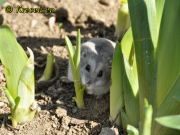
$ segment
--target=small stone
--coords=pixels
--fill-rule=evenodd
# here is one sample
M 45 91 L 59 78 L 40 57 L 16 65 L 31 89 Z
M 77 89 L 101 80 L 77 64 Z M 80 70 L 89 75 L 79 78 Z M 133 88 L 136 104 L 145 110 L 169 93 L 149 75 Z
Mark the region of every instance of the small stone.
M 49 18 L 49 22 L 48 22 L 50 30 L 53 31 L 54 31 L 55 22 L 56 18 L 54 16 Z
M 56 104 L 63 105 L 65 103 L 63 102 L 59 100 L 58 101 L 57 99 Z
M 57 116 L 61 118 L 61 117 L 66 116 L 67 116 L 67 110 L 66 110 L 62 108 L 58 107 L 55 112 Z
M 87 120 L 83 120 L 75 118 L 71 118 L 71 119 L 70 123 L 76 125 L 78 125 L 83 124 L 89 122 Z
M 90 123 L 90 127 L 93 128 L 99 125 L 97 122 L 91 121 Z
M 4 102 L 0 102 L 0 107 L 3 107 L 4 106 Z
M 31 21 L 31 28 L 33 28 L 37 25 L 38 21 L 34 19 Z
M 53 128 L 56 128 L 57 126 L 54 122 L 52 125 Z
M 9 133 L 6 135 L 13 135 L 13 133 Z
M 70 83 L 71 82 L 68 78 L 67 76 L 64 76 L 60 77 L 60 80 L 65 83 Z
M 34 2 L 38 2 L 40 0 L 31 0 Z
M 51 115 L 51 119 L 54 121 L 57 121 L 57 119 L 54 115 L 52 117 Z
M 29 36 L 32 37 L 34 36 L 34 33 L 33 32 L 29 32 Z
M 67 116 L 65 116 L 62 118 L 61 127 L 67 130 L 69 130 L 69 126 L 68 126 L 71 120 L 71 118 Z

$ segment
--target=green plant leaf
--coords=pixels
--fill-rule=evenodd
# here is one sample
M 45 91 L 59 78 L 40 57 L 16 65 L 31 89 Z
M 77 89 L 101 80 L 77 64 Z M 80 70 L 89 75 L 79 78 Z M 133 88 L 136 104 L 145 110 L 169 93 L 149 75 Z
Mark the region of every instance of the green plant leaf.
M 140 131 L 142 134 L 143 135 L 151 135 L 151 131 L 152 123 L 153 112 L 152 105 L 149 104 L 146 98 L 144 101 L 144 110 L 145 114 L 144 112 L 144 118 L 142 122 L 143 126 L 142 130 L 141 128 Z
M 69 58 L 72 70 L 73 71 L 75 71 L 75 65 L 74 58 L 75 50 L 71 42 L 67 36 L 65 36 L 65 40 L 67 49 L 68 50 Z M 73 72 L 73 74 L 74 74 L 74 73 Z
M 139 135 L 139 133 L 138 129 L 130 125 L 127 125 L 127 129 L 128 135 Z
M 74 55 L 75 67 L 79 69 L 77 70 L 80 70 L 80 59 L 81 45 L 81 39 L 80 35 L 81 37 L 80 30 L 81 29 L 78 29 L 77 34 L 76 47 L 75 54 Z
M 119 121 L 121 122 L 123 129 L 127 130 L 125 129 L 127 129 L 127 125 L 130 123 L 129 120 L 129 119 L 123 109 L 120 113 Z
M 31 106 L 35 101 L 34 96 L 35 98 L 35 93 L 34 72 L 34 56 L 32 51 L 28 48 L 29 54 L 30 52 L 30 57 L 28 58 L 26 54 L 22 48 L 17 42 L 13 33 L 7 25 L 3 25 L 0 29 L 0 37 L 4 37 L 0 39 L 0 59 L 4 67 L 5 71 L 5 75 L 6 79 L 7 87 L 5 90 L 6 95 L 10 103 L 11 111 L 11 115 L 10 117 L 12 121 L 13 126 L 15 127 L 19 123 L 23 123 L 29 121 L 33 119 L 36 112 L 36 110 L 31 110 Z
M 179 95 L 175 95 L 174 98 L 176 101 L 180 102 L 180 98 Z
M 16 103 L 15 105 L 15 99 L 13 99 L 13 98 L 9 92 L 10 91 L 6 88 L 4 88 L 4 91 L 7 98 L 10 104 L 11 108 L 11 109 L 15 107 Z
M 157 83 L 157 98 L 156 102 L 157 106 L 157 112 L 156 117 L 166 116 L 171 115 L 175 115 L 180 113 L 180 103 L 174 98 L 176 97 L 180 97 L 180 61 L 179 62 L 180 56 L 179 52 L 180 48 L 179 44 L 180 42 L 180 28 L 176 26 L 178 26 L 180 22 L 178 11 L 180 11 L 180 1 L 176 0 L 173 0 L 169 1 L 165 1 L 159 34 L 158 46 L 157 51 Z M 175 131 L 171 129 L 167 128 L 164 127 L 158 124 L 155 124 L 154 131 L 155 135 L 157 133 L 160 135 L 176 134 L 179 135 L 180 131 Z
M 83 101 L 84 89 L 85 87 L 81 84 L 80 71 L 80 59 L 81 43 L 81 39 L 80 30 L 78 30 L 77 36 L 77 40 L 76 49 L 75 51 L 74 49 L 71 42 L 68 37 L 65 37 L 66 46 L 68 51 L 70 64 L 73 75 L 74 85 L 75 89 L 76 97 L 72 98 L 75 100 L 78 107 L 79 108 L 83 108 L 84 106 L 84 99 Z
M 123 89 L 124 97 L 125 111 L 128 118 L 129 123 L 128 124 L 135 126 L 133 127 L 138 127 L 139 123 L 139 91 L 138 80 L 137 71 L 136 62 L 135 60 L 132 66 L 132 68 L 129 64 L 125 58 L 124 57 L 125 70 L 126 74 L 123 75 Z
M 136 42 L 142 42 L 144 41 L 148 42 L 154 46 L 155 49 L 157 45 L 157 28 L 156 6 L 155 0 L 128 0 L 129 12 L 130 12 L 131 24 L 133 32 L 134 40 Z M 153 43 L 155 44 L 152 44 Z
M 180 1 L 176 0 L 170 0 L 172 1 L 167 1 L 165 2 L 164 11 L 162 18 L 161 26 L 159 36 L 158 46 L 157 55 L 158 66 L 157 77 L 157 105 L 160 106 L 167 97 L 168 93 L 172 91 L 174 86 L 178 80 L 180 76 L 180 60 L 179 62 L 180 56 L 180 52 L 179 54 L 180 47 L 179 42 L 180 44 L 180 28 L 175 25 L 179 25 L 180 21 L 179 16 L 180 15 L 176 12 L 180 10 Z
M 125 57 L 128 61 L 131 54 L 132 46 L 133 43 L 132 30 L 130 27 L 123 37 L 121 43 L 122 52 L 124 57 Z
M 121 110 L 123 103 L 123 96 L 124 98 L 125 110 L 127 118 L 124 122 L 122 119 L 122 124 L 125 125 L 126 121 L 132 125 L 138 127 L 139 117 L 139 105 L 138 100 L 139 102 L 138 93 L 138 86 L 137 69 L 135 59 L 131 68 L 128 61 L 125 59 L 130 57 L 130 53 L 132 48 L 132 37 L 131 30 L 129 30 L 125 35 L 125 36 L 122 41 L 123 45 L 121 45 L 120 49 L 117 43 L 114 53 L 113 59 L 111 76 L 112 80 L 112 84 L 110 90 L 110 119 L 114 120 Z M 118 101 L 119 105 L 120 106 L 115 108 L 114 109 L 113 104 Z M 117 119 L 116 123 L 119 124 L 119 119 Z M 123 59 L 122 53 L 124 54 L 124 58 Z M 123 51 L 124 50 L 125 51 L 121 52 L 121 47 Z M 120 97 L 119 99 L 117 98 Z
M 126 31 L 127 31 L 131 24 L 129 14 L 128 5 L 126 0 L 126 2 L 122 2 L 121 0 L 121 6 L 118 11 L 116 26 L 115 32 L 115 36 L 119 39 L 121 39 Z
M 50 79 L 52 75 L 55 61 L 54 55 L 49 53 L 47 56 L 46 65 L 45 69 L 42 76 L 38 81 L 38 82 L 42 81 L 46 81 Z
M 7 88 L 13 99 L 15 99 L 16 98 L 18 94 L 17 92 L 18 92 L 17 88 L 20 75 L 23 68 L 26 63 L 27 59 L 28 59 L 24 51 L 21 46 L 17 43 L 15 36 L 8 26 L 6 25 L 4 25 L 0 27 L 0 38 L 1 36 L 0 43 L 0 59 L 3 65 L 4 65 L 5 71 L 5 75 L 7 84 Z M 13 61 L 12 59 L 13 57 Z
M 132 29 L 134 43 L 136 58 L 138 75 L 139 87 L 139 93 L 140 113 L 140 121 L 143 121 L 144 109 L 144 99 L 147 98 L 147 99 L 153 107 L 155 103 L 154 99 L 156 87 L 156 70 L 154 58 L 155 49 L 157 46 L 157 39 L 156 12 L 156 7 L 155 0 L 128 0 L 129 9 L 131 21 L 131 25 Z M 140 125 L 141 129 L 143 125 L 141 123 Z
M 33 119 L 36 112 L 36 110 L 32 110 L 30 109 L 32 105 L 35 101 L 34 96 L 35 98 L 35 90 L 34 73 L 34 58 L 33 53 L 28 47 L 28 50 L 30 54 L 30 56 L 28 60 L 21 73 L 18 85 L 18 95 L 16 99 L 16 107 L 15 107 L 11 116 L 13 124 L 13 126 L 15 126 L 19 123 L 23 123 L 29 121 Z
M 156 116 L 159 117 L 167 115 L 172 115 L 179 114 L 180 112 L 180 107 L 179 109 L 180 103 L 179 101 L 178 103 L 178 100 L 174 97 L 178 97 L 179 98 L 180 93 L 179 89 L 180 91 L 180 76 L 176 81 L 171 89 L 171 90 L 166 97 L 161 105 L 158 107 Z M 158 133 L 160 135 L 168 135 L 170 133 L 175 135 L 179 135 L 180 133 L 180 132 L 174 131 L 171 129 L 166 128 L 161 126 L 157 124 L 155 124 L 154 133 Z
M 120 43 L 116 43 L 115 51 L 114 51 L 112 63 L 111 77 L 112 83 L 110 89 L 110 120 L 113 121 L 117 118 L 117 115 L 119 115 L 124 103 L 123 102 L 123 82 L 122 78 L 124 71 L 123 58 L 122 54 L 121 47 Z M 116 123 L 119 124 L 120 124 L 119 119 L 117 119 Z M 117 105 L 119 106 L 114 106 Z
M 180 113 L 180 107 L 179 109 L 180 103 L 179 101 L 178 103 L 178 99 L 180 96 L 180 75 L 179 77 L 176 81 L 171 88 L 171 89 L 167 95 L 166 96 L 166 97 L 161 105 L 158 107 L 157 112 L 157 116 L 171 115 L 175 114 Z
M 159 32 L 160 26 L 163 12 L 165 0 L 156 0 L 156 7 L 157 21 L 157 28 L 159 34 Z M 158 35 L 158 34 L 157 33 L 157 35 Z
M 180 131 L 180 115 L 173 115 L 171 116 L 165 116 L 157 118 L 156 119 L 157 122 L 162 125 L 167 127 L 175 129 L 179 129 Z

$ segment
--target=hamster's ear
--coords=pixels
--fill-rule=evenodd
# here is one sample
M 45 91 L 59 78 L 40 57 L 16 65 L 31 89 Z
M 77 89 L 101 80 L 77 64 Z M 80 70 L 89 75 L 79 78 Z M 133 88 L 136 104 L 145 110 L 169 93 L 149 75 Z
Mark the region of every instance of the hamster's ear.
M 112 59 L 108 59 L 108 68 L 110 68 L 111 70 L 112 66 Z
M 111 69 L 112 67 L 112 58 L 110 57 L 106 57 L 106 63 L 108 68 Z

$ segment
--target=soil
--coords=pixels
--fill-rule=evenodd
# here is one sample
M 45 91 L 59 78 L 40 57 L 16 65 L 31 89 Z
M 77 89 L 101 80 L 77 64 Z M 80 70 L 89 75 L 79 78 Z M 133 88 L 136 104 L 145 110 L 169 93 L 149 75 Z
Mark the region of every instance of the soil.
M 18 41 L 26 51 L 27 46 L 33 50 L 35 57 L 35 76 L 37 81 L 43 72 L 47 54 L 50 52 L 54 54 L 56 61 L 55 71 L 53 78 L 46 83 L 36 84 L 36 95 L 35 97 L 39 106 L 41 107 L 41 111 L 35 117 L 32 121 L 18 126 L 15 128 L 10 127 L 11 123 L 7 116 L 10 112 L 8 100 L 6 98 L 2 90 L 0 88 L 0 135 L 68 135 L 98 135 L 103 127 L 112 127 L 112 124 L 109 120 L 109 94 L 104 95 L 102 98 L 98 99 L 94 96 L 85 94 L 84 97 L 85 105 L 85 109 L 78 109 L 72 98 L 75 96 L 74 87 L 72 83 L 62 81 L 61 77 L 66 75 L 67 71 L 68 55 L 65 47 L 64 36 L 68 36 L 75 45 L 76 38 L 76 32 L 79 27 L 82 35 L 82 42 L 94 37 L 104 37 L 115 41 L 114 33 L 115 31 L 115 24 L 118 7 L 119 7 L 118 0 L 111 1 L 95 0 L 56 0 L 52 1 L 44 0 L 22 0 L 18 1 L 10 1 L 4 4 L 0 9 L 0 24 L 5 23 L 9 25 L 16 35 Z M 39 7 L 50 8 L 55 8 L 55 13 L 16 13 L 15 9 L 20 5 L 24 8 L 35 8 Z M 0 67 L 0 84 L 1 86 L 5 85 L 5 80 L 2 73 L 2 64 Z M 11 13 L 6 13 L 5 9 L 7 5 L 13 6 L 15 10 Z

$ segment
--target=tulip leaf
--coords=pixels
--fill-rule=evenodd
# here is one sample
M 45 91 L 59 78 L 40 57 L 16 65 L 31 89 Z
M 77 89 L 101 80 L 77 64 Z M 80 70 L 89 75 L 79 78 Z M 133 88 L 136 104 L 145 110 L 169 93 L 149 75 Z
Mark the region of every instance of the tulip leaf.
M 32 51 L 28 48 L 29 54 L 30 52 L 30 57 L 28 58 L 25 52 L 21 46 L 17 43 L 15 36 L 11 30 L 7 25 L 4 25 L 0 27 L 0 37 L 2 37 L 0 40 L 0 59 L 4 67 L 5 76 L 6 80 L 6 84 L 5 93 L 10 103 L 11 111 L 10 119 L 11 117 L 13 127 L 17 126 L 17 124 L 22 123 L 29 121 L 33 119 L 36 112 L 36 110 L 31 110 L 31 106 L 35 103 L 35 95 L 34 70 L 34 56 Z
M 20 75 L 23 68 L 26 63 L 27 59 L 28 59 L 24 51 L 21 46 L 20 46 L 16 40 L 15 36 L 8 26 L 6 25 L 4 25 L 0 27 L 0 38 L 1 36 L 0 43 L 0 59 L 5 68 L 5 75 L 7 84 L 7 88 L 13 99 L 15 99 L 16 98 L 18 94 L 17 92 L 18 92 L 17 88 Z M 13 61 L 12 59 L 13 57 Z
M 122 77 L 124 73 L 123 57 L 122 54 L 121 47 L 120 43 L 116 43 L 115 50 L 113 55 L 112 66 L 111 75 L 112 83 L 110 89 L 110 120 L 115 120 L 117 116 L 120 112 L 122 108 L 124 103 L 123 102 L 123 77 Z M 114 106 L 116 104 L 119 106 Z M 116 121 L 116 123 L 120 123 L 117 121 Z
M 156 70 L 154 54 L 156 50 L 157 46 L 157 38 L 156 11 L 156 7 L 155 0 L 128 0 L 129 9 L 131 21 L 132 32 L 133 36 L 133 40 L 135 51 L 136 60 L 137 66 L 138 77 L 139 87 L 139 93 L 140 113 L 140 121 L 144 120 L 143 119 L 144 111 L 144 99 L 146 98 L 153 107 L 155 103 L 154 96 L 155 98 L 156 82 Z M 143 125 L 140 125 L 141 129 Z
M 74 60 L 76 68 L 78 68 L 79 71 L 80 69 L 80 59 L 81 45 L 81 40 L 80 29 L 78 29 L 77 34 L 76 46 L 76 50 L 74 56 Z
M 158 66 L 157 77 L 157 105 L 160 106 L 166 98 L 169 92 L 173 91 L 174 86 L 178 80 L 180 76 L 180 61 L 179 63 L 180 55 L 179 51 L 180 49 L 180 44 L 179 46 L 180 40 L 180 27 L 176 27 L 177 24 L 178 26 L 180 22 L 179 15 L 176 11 L 180 10 L 180 1 L 178 0 L 172 0 L 170 1 L 166 1 L 165 4 L 164 9 L 164 13 L 162 17 L 162 21 L 159 36 L 157 55 Z M 172 11 L 173 8 L 173 13 Z
M 70 63 L 71 65 L 72 71 L 75 71 L 75 65 L 74 58 L 75 50 L 69 38 L 66 36 L 65 39 L 67 49 L 69 56 Z
M 127 125 L 127 129 L 128 135 L 139 135 L 139 133 L 138 129 L 130 125 Z
M 179 129 L 180 131 L 180 115 L 173 115 L 171 116 L 165 116 L 157 118 L 156 119 L 157 122 L 162 125 L 167 127 L 175 129 Z
M 149 104 L 146 98 L 144 101 L 144 113 L 145 111 L 144 115 L 143 122 L 142 120 L 143 127 L 144 128 L 140 129 L 140 133 L 143 135 L 151 135 L 151 131 L 152 123 L 153 112 L 152 105 Z
M 125 34 L 121 42 L 121 46 L 124 58 L 125 57 L 128 61 L 131 54 L 132 46 L 133 43 L 132 30 L 130 27 L 127 32 Z

